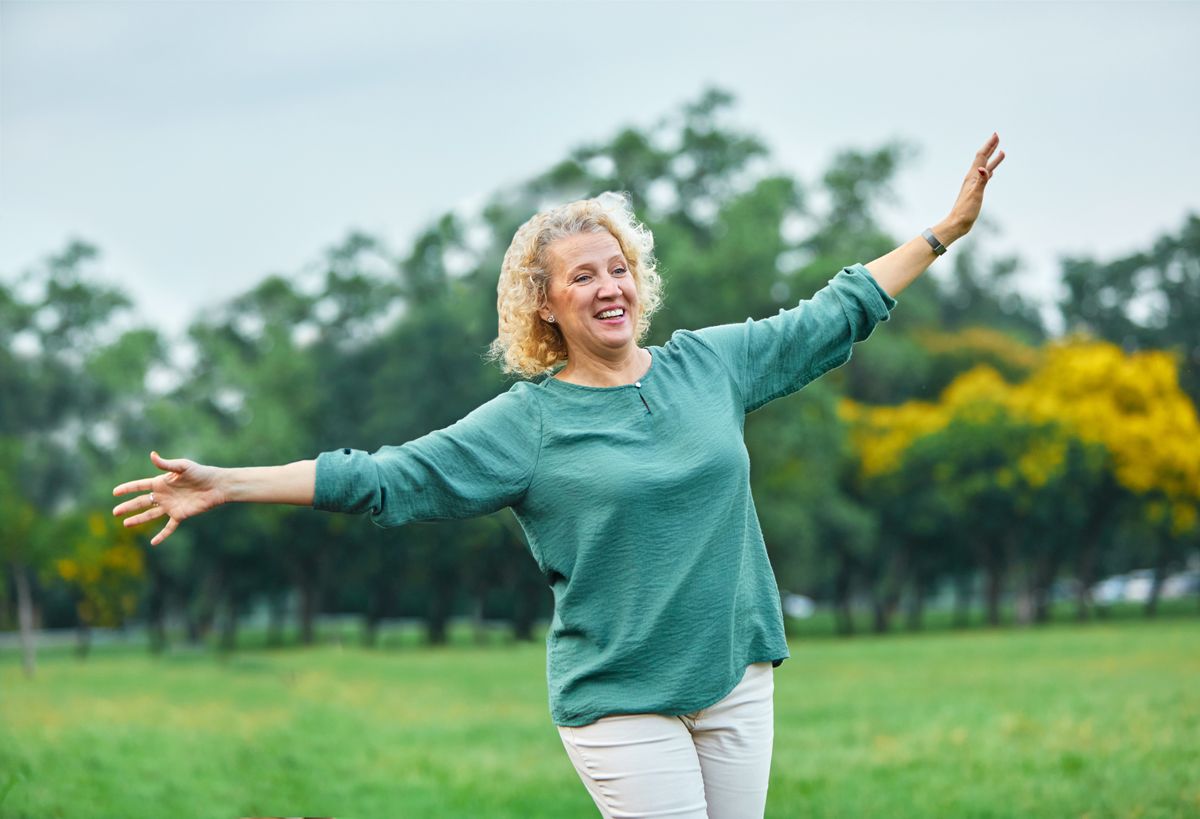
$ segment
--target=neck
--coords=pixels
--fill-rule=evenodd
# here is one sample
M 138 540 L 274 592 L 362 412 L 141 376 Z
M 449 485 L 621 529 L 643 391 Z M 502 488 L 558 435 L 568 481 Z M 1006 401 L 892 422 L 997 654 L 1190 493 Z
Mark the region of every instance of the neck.
M 628 350 L 623 351 L 617 356 L 610 358 L 583 353 L 569 357 L 567 365 L 553 377 L 572 383 L 587 386 L 603 387 L 627 385 L 639 380 L 648 371 L 652 357 L 648 350 L 632 345 Z

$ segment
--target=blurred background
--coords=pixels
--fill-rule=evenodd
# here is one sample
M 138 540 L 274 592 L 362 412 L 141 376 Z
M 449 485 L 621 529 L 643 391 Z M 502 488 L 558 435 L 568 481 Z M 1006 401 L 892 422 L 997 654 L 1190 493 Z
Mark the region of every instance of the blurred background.
M 766 316 L 810 296 L 844 266 L 879 257 L 946 216 L 981 144 L 996 130 L 1007 157 L 990 182 L 980 223 L 899 297 L 897 309 L 845 367 L 747 418 L 756 503 L 796 644 L 840 635 L 1005 634 L 1027 641 L 1031 626 L 1137 621 L 1137 629 L 1174 629 L 1151 677 L 1196 654 L 1200 601 L 1200 166 L 1196 3 L 704 3 L 12 2 L 0 2 L 0 649 L 15 751 L 0 751 L 0 802 L 49 810 L 60 791 L 36 786 L 48 772 L 94 796 L 98 772 L 68 776 L 53 753 L 73 702 L 81 724 L 93 725 L 99 702 L 53 682 L 112 648 L 114 689 L 151 691 L 170 658 L 249 653 L 298 673 L 347 673 L 326 649 L 408 652 L 410 671 L 428 645 L 525 657 L 511 674 L 533 690 L 530 735 L 546 741 L 540 641 L 553 601 L 509 510 L 486 518 L 381 530 L 365 520 L 292 508 L 228 507 L 186 523 L 160 548 L 148 546 L 158 524 L 127 531 L 110 514 L 114 484 L 154 474 L 148 451 L 226 466 L 287 463 L 343 446 L 375 451 L 450 424 L 509 385 L 482 357 L 496 330 L 495 287 L 501 258 L 516 228 L 541 206 L 623 189 L 655 235 L 667 296 L 647 343 L 662 344 L 673 331 Z M 1200 806 L 1200 786 L 1175 763 L 1167 785 L 1133 775 L 1153 816 Z M 566 802 L 543 815 L 589 815 L 586 793 L 550 746 Z M 1016 815 L 1062 815 L 1090 804 L 1087 783 L 1059 804 L 1037 797 Z M 291 802 L 343 816 L 349 803 L 292 785 Z M 1164 695 L 1183 725 L 1200 726 L 1200 704 L 1175 689 Z M 903 810 L 832 801 L 827 815 Z M 443 786 L 424 809 L 461 815 Z M 1105 780 L 1085 752 L 1060 764 Z M 272 792 L 237 809 L 282 812 Z M 784 779 L 775 792 L 814 795 L 814 787 Z M 251 789 L 230 762 L 231 793 Z M 538 813 L 514 795 L 511 816 Z M 1196 759 L 1194 735 L 1175 749 Z M 1096 664 L 1119 650 L 1098 645 Z

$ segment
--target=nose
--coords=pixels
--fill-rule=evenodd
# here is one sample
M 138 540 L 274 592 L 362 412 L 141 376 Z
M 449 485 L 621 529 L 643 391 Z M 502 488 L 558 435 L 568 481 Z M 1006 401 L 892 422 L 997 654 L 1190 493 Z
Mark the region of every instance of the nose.
M 598 295 L 603 298 L 617 298 L 620 294 L 620 290 L 617 279 L 611 275 L 605 274 L 601 279 Z

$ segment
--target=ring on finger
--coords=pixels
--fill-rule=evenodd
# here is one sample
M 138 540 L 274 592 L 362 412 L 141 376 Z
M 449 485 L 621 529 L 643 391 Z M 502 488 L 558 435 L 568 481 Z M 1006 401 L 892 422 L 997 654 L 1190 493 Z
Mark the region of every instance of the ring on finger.
M 154 498 L 154 493 L 150 491 L 149 498 L 151 507 L 159 506 L 157 502 Z

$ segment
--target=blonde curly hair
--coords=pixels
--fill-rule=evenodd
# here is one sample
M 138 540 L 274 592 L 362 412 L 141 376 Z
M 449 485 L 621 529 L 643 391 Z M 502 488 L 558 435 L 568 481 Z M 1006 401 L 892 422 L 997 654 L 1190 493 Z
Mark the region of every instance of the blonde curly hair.
M 618 241 L 635 283 L 640 307 L 635 328 L 635 343 L 640 343 L 649 330 L 650 320 L 661 304 L 661 277 L 657 271 L 652 232 L 635 218 L 628 193 L 606 192 L 594 198 L 573 201 L 536 214 L 519 228 L 504 256 L 497 288 L 498 336 L 490 345 L 489 358 L 499 363 L 504 371 L 529 378 L 548 373 L 569 357 L 566 342 L 558 325 L 543 321 L 538 311 L 545 303 L 553 268 L 547 248 L 558 239 L 579 234 L 607 231 Z

